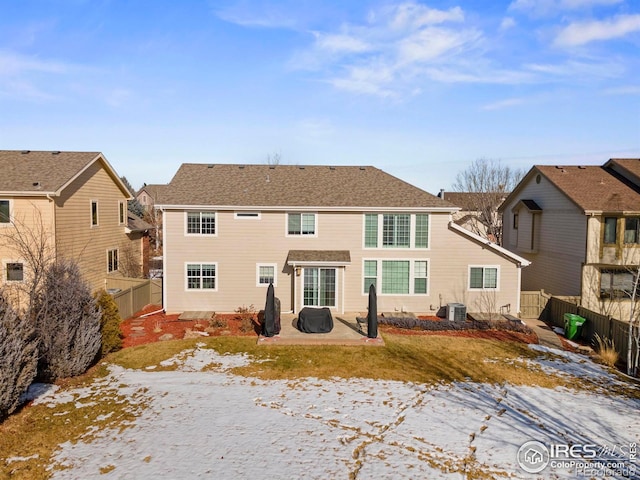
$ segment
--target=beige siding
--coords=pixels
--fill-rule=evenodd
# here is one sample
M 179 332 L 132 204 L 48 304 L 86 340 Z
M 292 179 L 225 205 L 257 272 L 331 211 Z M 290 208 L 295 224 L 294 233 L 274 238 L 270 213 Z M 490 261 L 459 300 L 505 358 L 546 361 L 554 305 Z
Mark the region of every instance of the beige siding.
M 581 283 L 581 268 L 586 256 L 587 218 L 582 211 L 542 176 L 540 183 L 530 182 L 522 188 L 517 198 L 504 207 L 504 245 L 531 261 L 531 265 L 522 271 L 522 290 L 544 290 L 555 295 L 580 295 Z M 527 251 L 531 236 L 530 221 L 528 227 L 526 219 L 531 217 L 522 214 L 527 211 L 525 207 L 520 207 L 520 221 L 518 230 L 513 228 L 512 209 L 521 199 L 533 199 L 542 209 L 542 213 L 535 215 L 536 221 L 535 227 L 537 243 L 536 254 Z
M 59 254 L 78 260 L 82 273 L 94 289 L 104 288 L 104 281 L 107 274 L 107 250 L 118 249 L 120 258 L 126 248 L 138 248 L 137 244 L 133 246 L 125 233 L 125 225 L 119 225 L 119 202 L 127 200 L 124 194 L 117 186 L 100 162 L 95 162 L 64 190 L 62 196 L 56 198 L 56 238 Z M 91 226 L 91 200 L 98 200 L 98 226 Z M 117 271 L 111 275 L 118 275 Z
M 164 269 L 166 310 L 170 312 L 197 310 L 232 311 L 239 306 L 253 304 L 258 310 L 264 307 L 266 288 L 256 286 L 256 264 L 261 263 L 277 263 L 277 277 L 276 296 L 280 298 L 283 312 L 300 308 L 303 275 L 298 276 L 285 264 L 289 250 L 349 250 L 352 262 L 344 268 L 338 268 L 337 311 L 366 311 L 367 299 L 363 283 L 363 259 L 425 260 L 429 262 L 429 295 L 378 295 L 378 310 L 383 311 L 405 310 L 417 312 L 434 311 L 449 302 L 462 302 L 468 305 L 470 311 L 479 311 L 481 303 L 489 298 L 495 306 L 510 304 L 512 313 L 516 311 L 519 292 L 518 269 L 509 261 L 447 227 L 451 217 L 447 214 L 430 214 L 430 249 L 363 249 L 364 214 L 360 213 L 322 212 L 318 214 L 317 237 L 286 237 L 286 212 L 263 211 L 259 220 L 235 219 L 232 211 L 218 212 L 216 222 L 217 236 L 185 236 L 185 213 L 181 211 L 167 211 L 164 216 L 165 234 L 165 254 Z M 217 263 L 217 291 L 186 291 L 186 263 Z M 498 266 L 500 271 L 500 283 L 498 291 L 494 294 L 470 292 L 468 288 L 468 265 Z
M 26 283 L 7 281 L 7 263 L 23 263 L 23 271 L 25 282 L 29 281 L 30 272 L 29 258 L 19 246 L 20 241 L 33 252 L 43 249 L 43 260 L 53 259 L 55 255 L 55 247 L 53 239 L 54 223 L 55 223 L 53 203 L 45 198 L 0 197 L 1 200 L 10 200 L 12 220 L 13 224 L 9 225 L 0 224 L 0 288 L 6 288 L 14 304 L 20 307 L 26 307 Z

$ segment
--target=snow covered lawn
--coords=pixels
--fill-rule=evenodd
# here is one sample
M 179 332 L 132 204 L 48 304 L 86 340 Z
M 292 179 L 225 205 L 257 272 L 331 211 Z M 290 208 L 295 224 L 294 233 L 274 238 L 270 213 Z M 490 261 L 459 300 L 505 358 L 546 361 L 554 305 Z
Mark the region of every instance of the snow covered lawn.
M 633 468 L 629 447 L 640 442 L 640 399 L 605 394 L 608 389 L 622 383 L 603 368 L 576 355 L 556 351 L 562 357 L 542 355 L 536 362 L 551 375 L 589 377 L 596 386 L 592 391 L 482 384 L 467 382 L 433 385 L 362 379 L 315 379 L 267 381 L 233 375 L 228 370 L 251 361 L 243 355 L 219 355 L 215 350 L 196 347 L 162 364 L 177 364 L 176 371 L 159 371 L 161 366 L 132 371 L 112 364 L 109 375 L 86 388 L 57 393 L 52 389 L 39 393 L 34 403 L 53 405 L 73 399 L 79 408 L 97 398 L 121 395 L 135 397 L 146 406 L 128 428 L 90 431 L 78 444 L 64 443 L 54 461 L 53 479 L 103 478 L 258 479 L 499 478 L 576 478 L 575 468 L 548 467 L 538 475 L 527 474 L 517 463 L 517 451 L 523 443 L 536 439 L 546 444 L 594 444 Z

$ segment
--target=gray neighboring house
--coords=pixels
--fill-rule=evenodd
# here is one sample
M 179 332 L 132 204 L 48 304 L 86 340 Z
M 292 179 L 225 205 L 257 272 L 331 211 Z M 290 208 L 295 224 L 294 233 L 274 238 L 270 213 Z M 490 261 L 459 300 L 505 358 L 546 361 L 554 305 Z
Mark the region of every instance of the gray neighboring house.
M 554 295 L 579 296 L 584 307 L 628 320 L 629 304 L 625 291 L 629 293 L 640 262 L 640 159 L 611 159 L 601 166 L 559 166 L 537 165 L 532 168 L 500 207 L 504 224 L 504 246 L 533 262 L 523 274 L 523 290 L 544 290 Z
M 448 303 L 464 303 L 471 312 L 496 310 L 518 313 L 521 269 L 528 261 L 456 225 L 451 217 L 459 210 L 454 205 L 372 166 L 326 166 L 183 164 L 162 194 L 162 201 L 155 206 L 163 212 L 164 238 L 164 307 L 170 313 L 191 310 L 228 312 L 252 304 L 259 309 L 264 305 L 267 286 L 273 282 L 284 311 L 298 312 L 303 306 L 328 307 L 337 313 L 366 311 L 369 285 L 375 284 L 378 294 L 378 309 L 383 312 L 406 311 L 434 313 Z

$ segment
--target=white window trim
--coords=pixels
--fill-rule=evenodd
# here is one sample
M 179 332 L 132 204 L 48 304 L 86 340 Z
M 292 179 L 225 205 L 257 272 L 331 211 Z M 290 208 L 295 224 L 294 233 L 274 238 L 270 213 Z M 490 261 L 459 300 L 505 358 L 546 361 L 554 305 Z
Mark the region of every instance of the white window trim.
M 118 217 L 118 225 L 125 225 L 127 222 L 127 210 L 124 201 L 118 201 L 118 209 L 117 213 Z M 121 212 L 122 214 L 122 220 L 121 217 Z
M 234 219 L 241 220 L 261 220 L 261 212 L 248 211 L 246 212 L 243 211 L 239 212 L 234 212 Z
M 480 292 L 485 291 L 496 292 L 500 291 L 501 278 L 500 265 L 487 265 L 482 264 L 478 265 L 468 265 L 467 284 L 467 290 L 470 292 Z M 471 288 L 470 284 L 471 280 L 470 273 L 472 268 L 483 268 L 483 288 Z M 488 268 L 494 268 L 497 270 L 496 277 L 496 288 L 484 288 L 484 269 Z
M 431 259 L 426 257 L 414 258 L 409 258 L 405 257 L 399 258 L 395 258 L 375 257 L 377 258 L 364 257 L 362 260 L 360 288 L 362 296 L 368 296 L 368 292 L 363 291 L 365 275 L 365 261 L 377 261 L 376 292 L 377 296 L 394 297 L 427 297 L 430 295 L 431 277 L 430 271 L 431 267 Z M 409 261 L 409 294 L 394 294 L 382 293 L 382 261 Z M 415 261 L 427 261 L 427 293 L 415 293 Z
M 25 282 L 27 274 L 26 262 L 21 259 L 2 259 L 2 272 L 0 278 L 0 284 L 21 284 Z M 8 280 L 6 277 L 7 265 L 13 263 L 19 263 L 23 265 L 23 280 Z
M 99 206 L 99 201 L 96 199 L 91 199 L 90 202 L 90 227 L 93 228 L 99 227 L 100 223 Z M 93 206 L 94 202 L 96 205 L 96 222 L 94 225 L 93 220 Z
M 108 274 L 120 271 L 120 261 L 119 248 L 110 248 L 106 250 L 106 266 L 107 274 Z M 117 256 L 117 264 L 118 268 L 114 270 L 110 270 L 109 259 L 109 255 L 111 251 L 115 251 Z
M 302 212 L 292 211 L 286 213 L 285 218 L 285 236 L 291 238 L 318 238 L 318 212 Z M 301 216 L 305 214 L 312 214 L 314 217 L 314 234 L 311 235 L 307 234 L 289 234 L 288 224 L 289 224 L 289 214 L 300 214 Z M 301 218 L 301 226 L 302 224 L 302 216 Z
M 256 286 L 259 287 L 265 287 L 265 288 L 269 286 L 269 284 L 260 283 L 260 267 L 272 267 L 274 271 L 273 283 L 274 287 L 277 287 L 277 282 L 278 274 L 277 263 L 256 263 Z
M 218 264 L 218 262 L 214 261 L 205 261 L 201 260 L 199 261 L 186 261 L 184 264 L 184 288 L 185 292 L 196 293 L 204 293 L 217 292 L 219 287 L 219 280 L 220 274 Z M 201 266 L 204 264 L 211 265 L 215 265 L 215 288 L 211 289 L 197 288 L 199 289 L 193 289 L 188 288 L 188 264 L 197 264 Z
M 416 213 L 402 212 L 385 212 L 381 213 L 365 212 L 362 216 L 362 248 L 369 251 L 405 251 L 410 250 L 423 251 L 427 251 L 431 250 L 432 216 L 430 212 L 420 212 Z M 387 247 L 383 246 L 383 231 L 384 215 L 410 215 L 410 238 L 409 247 Z M 416 215 L 427 215 L 428 219 L 427 247 L 415 247 L 416 220 Z M 378 215 L 377 230 L 377 247 L 366 247 L 366 215 Z
M 301 302 L 303 308 L 322 308 L 337 309 L 340 302 L 339 294 L 339 290 L 338 286 L 340 282 L 339 274 L 341 269 L 336 266 L 310 266 L 302 269 L 301 277 L 301 291 L 302 295 Z M 329 270 L 335 270 L 335 286 L 334 297 L 335 301 L 334 305 L 304 305 L 304 281 L 305 271 L 306 269 Z M 342 280 L 344 284 L 344 277 Z
M 0 201 L 7 201 L 9 204 L 9 221 L 7 222 L 0 222 L 0 228 L 5 227 L 9 227 L 13 226 L 14 222 L 13 203 L 13 199 L 7 198 L 0 198 Z
M 184 235 L 190 237 L 195 237 L 210 238 L 218 236 L 219 228 L 219 219 L 217 211 L 207 210 L 199 210 L 195 211 L 184 211 Z M 213 234 L 193 233 L 188 233 L 188 213 L 214 213 L 215 231 Z

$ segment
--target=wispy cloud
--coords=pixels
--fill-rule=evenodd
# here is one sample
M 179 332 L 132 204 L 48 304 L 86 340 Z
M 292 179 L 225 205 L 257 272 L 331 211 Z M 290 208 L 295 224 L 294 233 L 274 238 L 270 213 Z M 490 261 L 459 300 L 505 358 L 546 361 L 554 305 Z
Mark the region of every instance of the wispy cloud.
M 640 96 L 640 85 L 629 85 L 623 86 L 608 88 L 603 92 L 607 95 L 625 95 Z
M 562 29 L 555 39 L 554 43 L 559 46 L 580 46 L 595 41 L 609 40 L 622 37 L 634 32 L 640 31 L 640 14 L 634 15 L 620 15 L 610 19 L 597 21 L 575 22 Z
M 6 51 L 0 51 L 0 76 L 13 76 L 28 72 L 34 72 L 57 73 L 59 74 L 66 73 L 72 69 L 72 66 L 61 62 L 48 60 L 43 60 L 33 56 L 28 56 Z
M 229 5 L 220 6 L 219 2 L 214 1 L 210 2 L 212 10 L 217 17 L 228 22 L 243 26 L 251 27 L 274 28 L 297 28 L 300 22 L 299 16 L 299 9 L 295 8 L 295 4 L 290 2 L 280 2 L 274 3 L 266 1 L 251 2 L 242 0 Z
M 537 17 L 553 15 L 563 11 L 573 11 L 593 8 L 594 7 L 609 6 L 619 4 L 624 0 L 515 0 L 508 7 L 508 11 L 517 11 Z

